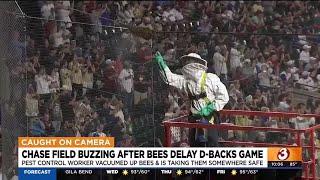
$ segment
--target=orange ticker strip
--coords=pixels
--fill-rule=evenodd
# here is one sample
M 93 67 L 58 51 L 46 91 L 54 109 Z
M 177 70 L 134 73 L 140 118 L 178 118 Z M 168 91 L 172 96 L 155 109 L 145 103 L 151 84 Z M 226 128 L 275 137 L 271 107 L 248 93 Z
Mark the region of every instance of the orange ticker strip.
M 70 147 L 74 148 L 91 147 L 97 148 L 102 147 L 114 147 L 114 137 L 19 137 L 18 140 L 18 147 L 21 148 L 25 147 L 32 148 L 46 148 L 57 147 L 55 148 L 62 147 Z

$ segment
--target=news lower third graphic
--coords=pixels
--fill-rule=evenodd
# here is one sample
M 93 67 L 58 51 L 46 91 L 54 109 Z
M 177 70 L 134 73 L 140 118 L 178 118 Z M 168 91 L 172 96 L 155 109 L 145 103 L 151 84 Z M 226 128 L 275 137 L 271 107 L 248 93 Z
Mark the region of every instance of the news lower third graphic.
M 114 138 L 106 137 L 88 138 L 84 137 L 60 138 L 39 138 L 21 137 L 19 140 L 19 146 L 18 150 L 19 156 L 19 180 L 40 179 L 53 180 L 71 176 L 81 177 L 88 176 L 99 179 L 100 176 L 148 176 L 152 175 L 171 176 L 205 176 L 209 175 L 222 176 L 256 175 L 267 170 L 277 169 L 288 170 L 301 170 L 302 166 L 301 148 L 297 147 L 293 148 L 279 148 L 275 147 L 269 148 L 114 148 Z

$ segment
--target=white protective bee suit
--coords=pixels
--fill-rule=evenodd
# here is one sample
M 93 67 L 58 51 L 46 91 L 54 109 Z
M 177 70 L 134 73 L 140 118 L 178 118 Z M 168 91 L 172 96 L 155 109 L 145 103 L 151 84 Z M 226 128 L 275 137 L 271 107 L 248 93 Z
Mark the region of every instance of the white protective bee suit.
M 191 114 L 199 119 L 206 119 L 209 123 L 213 124 L 214 123 L 213 113 L 217 112 L 223 109 L 229 100 L 229 96 L 226 88 L 217 75 L 210 73 L 206 73 L 207 67 L 207 61 L 203 59 L 199 55 L 195 53 L 191 53 L 180 58 L 180 62 L 184 65 L 182 68 L 182 75 L 172 73 L 168 67 L 163 60 L 162 56 L 158 52 L 155 58 L 159 65 L 161 74 L 166 81 L 166 83 L 183 91 L 188 95 L 191 101 Z

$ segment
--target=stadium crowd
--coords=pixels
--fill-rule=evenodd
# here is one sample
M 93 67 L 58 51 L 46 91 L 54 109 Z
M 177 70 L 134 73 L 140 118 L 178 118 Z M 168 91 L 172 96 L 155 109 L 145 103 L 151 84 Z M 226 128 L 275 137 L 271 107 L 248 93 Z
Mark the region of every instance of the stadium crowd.
M 320 99 L 306 96 L 307 101 L 293 103 L 292 89 L 298 89 L 313 93 L 320 93 L 320 62 L 319 35 L 320 21 L 320 3 L 316 1 L 254 1 L 250 2 L 238 1 L 205 1 L 201 2 L 185 1 L 133 1 L 109 1 L 105 2 L 95 1 L 38 1 L 42 16 L 38 20 L 41 31 L 29 32 L 26 39 L 17 31 L 13 33 L 10 49 L 11 57 L 2 70 L 1 85 L 12 88 L 2 88 L 1 100 L 5 102 L 11 97 L 18 100 L 24 93 L 15 86 L 20 82 L 18 77 L 23 77 L 27 92 L 25 96 L 25 114 L 28 118 L 28 132 L 32 136 L 114 136 L 118 146 L 148 146 L 145 139 L 152 137 L 153 133 L 142 135 L 146 131 L 155 129 L 161 131 L 160 124 L 163 119 L 175 117 L 188 113 L 187 97 L 182 93 L 164 86 L 156 70 L 152 65 L 153 52 L 160 51 L 169 65 L 175 72 L 179 73 L 178 57 L 191 52 L 195 52 L 208 61 L 208 72 L 216 73 L 229 90 L 230 100 L 226 109 L 262 111 L 277 111 L 320 114 Z M 289 127 L 303 129 L 320 123 L 318 118 L 306 118 L 282 119 L 258 117 L 237 116 L 222 118 L 222 122 L 250 126 Z M 294 144 L 294 135 L 274 132 L 257 132 L 249 133 L 230 131 L 221 134 L 221 138 L 228 140 L 241 140 L 259 142 L 282 143 L 284 142 Z M 150 40 L 126 30 L 126 27 L 139 27 L 156 31 Z M 180 146 L 186 146 L 187 139 L 186 132 L 182 130 Z M 122 28 L 107 27 L 113 25 L 125 26 Z M 151 119 L 155 115 L 156 128 Z M 318 138 L 316 144 L 320 146 L 319 140 L 320 134 L 316 134 Z M 307 143 L 308 137 L 302 137 Z
M 300 1 L 288 2 L 255 1 L 251 2 L 237 1 L 207 1 L 199 2 L 183 1 L 173 2 L 169 1 L 115 2 L 83 1 L 39 1 L 42 15 L 39 19 L 44 38 L 37 38 L 37 32 L 31 32 L 24 43 L 19 32 L 13 33 L 12 54 L 18 62 L 10 65 L 15 67 L 10 78 L 23 75 L 27 79 L 26 114 L 31 123 L 30 134 L 36 136 L 102 136 L 111 135 L 116 137 L 119 146 L 136 146 L 135 135 L 144 131 L 140 127 L 148 123 L 150 116 L 140 117 L 146 111 L 150 112 L 150 105 L 153 96 L 156 100 L 156 112 L 161 114 L 159 122 L 164 118 L 176 117 L 188 111 L 187 97 L 179 92 L 165 89 L 156 71 L 152 71 L 152 59 L 154 51 L 160 51 L 171 68 L 179 74 L 178 58 L 186 53 L 195 52 L 208 61 L 208 72 L 216 73 L 229 89 L 230 101 L 226 108 L 239 110 L 278 111 L 320 114 L 320 101 L 313 98 L 294 104 L 290 92 L 292 88 L 301 89 L 307 92 L 318 93 L 320 88 L 319 39 L 315 34 L 319 32 L 320 22 L 320 3 L 315 1 L 307 2 Z M 320 123 L 319 119 L 310 119 L 302 118 L 277 120 L 272 118 L 244 117 L 223 118 L 223 122 L 239 125 L 304 128 Z M 238 132 L 233 132 L 223 137 L 227 139 L 279 142 L 292 142 L 291 136 L 260 133 L 252 135 Z M 126 30 L 126 27 L 139 27 L 156 31 L 150 40 Z M 121 28 L 110 28 L 106 26 L 120 25 L 125 27 Z

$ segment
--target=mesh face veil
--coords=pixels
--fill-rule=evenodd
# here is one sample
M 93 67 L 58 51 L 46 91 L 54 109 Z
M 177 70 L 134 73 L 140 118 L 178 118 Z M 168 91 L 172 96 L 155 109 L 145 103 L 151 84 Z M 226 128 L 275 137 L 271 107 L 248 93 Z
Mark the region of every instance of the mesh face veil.
M 187 64 L 182 67 L 182 74 L 187 78 L 192 80 L 196 80 L 196 81 L 200 79 L 204 71 L 205 72 L 207 69 L 207 67 L 201 64 L 197 63 L 189 63 L 191 64 Z

